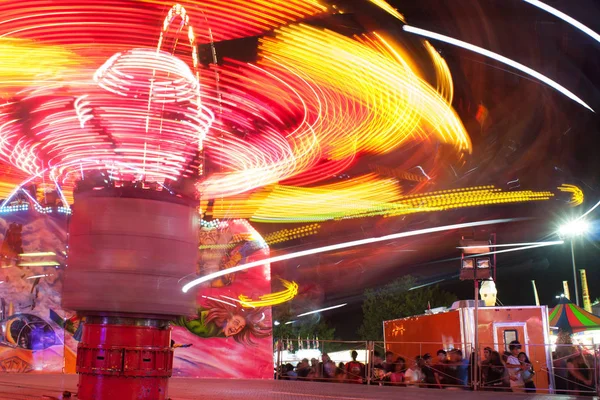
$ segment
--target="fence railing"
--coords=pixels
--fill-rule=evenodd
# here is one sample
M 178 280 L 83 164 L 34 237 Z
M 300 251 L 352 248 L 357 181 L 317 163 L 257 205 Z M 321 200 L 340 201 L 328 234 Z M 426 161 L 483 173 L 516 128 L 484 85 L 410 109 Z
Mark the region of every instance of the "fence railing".
M 477 363 L 475 363 L 475 350 L 471 343 L 393 342 L 358 341 L 320 341 L 311 348 L 289 349 L 280 341 L 275 352 L 275 379 L 379 385 L 386 386 L 403 386 L 457 390 L 508 391 L 530 393 L 549 393 L 583 395 L 596 395 L 600 393 L 599 377 L 600 369 L 600 347 L 596 345 L 561 345 L 524 343 L 521 348 L 510 350 L 508 345 L 496 343 L 482 343 L 477 350 Z

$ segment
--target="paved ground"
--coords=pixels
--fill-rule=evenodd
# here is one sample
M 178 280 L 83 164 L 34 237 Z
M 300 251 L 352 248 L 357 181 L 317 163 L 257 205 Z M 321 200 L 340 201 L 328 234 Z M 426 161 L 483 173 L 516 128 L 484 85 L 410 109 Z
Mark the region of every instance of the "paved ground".
M 243 400 L 248 399 L 271 400 L 325 400 L 329 399 L 350 400 L 375 399 L 396 399 L 404 397 L 414 400 L 432 399 L 437 400 L 496 400 L 509 399 L 513 400 L 548 399 L 557 400 L 576 399 L 571 396 L 537 395 L 522 395 L 510 393 L 458 391 L 445 390 L 383 387 L 347 384 L 259 380 L 209 380 L 182 378 L 172 378 L 170 384 L 169 393 L 171 400 Z M 72 399 L 76 400 L 75 394 L 77 390 L 77 376 L 70 375 L 0 374 L 0 400 L 62 399 L 63 390 L 67 390 L 73 393 Z

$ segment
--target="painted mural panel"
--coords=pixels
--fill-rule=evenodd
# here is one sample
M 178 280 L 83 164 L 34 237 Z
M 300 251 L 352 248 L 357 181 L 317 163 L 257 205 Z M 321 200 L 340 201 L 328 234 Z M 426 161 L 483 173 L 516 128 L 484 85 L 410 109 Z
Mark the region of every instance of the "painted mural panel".
M 50 215 L 24 210 L 0 215 L 0 264 L 0 318 L 2 326 L 0 345 L 0 372 L 15 372 L 74 373 L 77 344 L 81 334 L 80 320 L 72 313 L 60 309 L 63 272 L 66 262 L 67 216 L 58 214 Z M 222 378 L 273 378 L 272 355 L 271 308 L 242 307 L 239 298 L 240 294 L 253 298 L 271 291 L 269 264 L 246 272 L 227 275 L 212 282 L 198 291 L 198 309 L 197 314 L 174 319 L 172 337 L 175 347 L 174 376 Z M 269 257 L 269 249 L 258 233 L 244 220 L 215 223 L 205 223 L 200 234 L 200 246 L 198 272 L 202 274 Z
M 0 238 L 2 239 L 0 281 L 0 307 L 2 330 L 0 346 L 0 370 L 4 372 L 28 372 L 39 371 L 55 373 L 64 371 L 65 359 L 75 358 L 75 352 L 65 347 L 64 330 L 61 325 L 66 316 L 60 307 L 60 298 L 63 268 L 65 261 L 66 227 L 66 216 L 57 214 L 52 216 L 24 210 L 0 216 Z
M 173 331 L 173 339 L 176 343 L 193 346 L 175 350 L 174 376 L 207 376 L 223 378 L 240 378 L 247 377 L 267 379 L 273 378 L 271 318 L 271 308 L 254 307 L 242 307 L 239 298 L 241 294 L 255 299 L 260 295 L 271 292 L 270 267 L 267 263 L 265 266 L 225 276 L 210 283 L 198 291 L 198 315 L 179 319 Z M 230 268 L 237 265 L 269 258 L 269 249 L 258 233 L 244 220 L 232 220 L 227 222 L 219 222 L 204 225 L 200 234 L 200 254 L 199 271 L 203 274 Z

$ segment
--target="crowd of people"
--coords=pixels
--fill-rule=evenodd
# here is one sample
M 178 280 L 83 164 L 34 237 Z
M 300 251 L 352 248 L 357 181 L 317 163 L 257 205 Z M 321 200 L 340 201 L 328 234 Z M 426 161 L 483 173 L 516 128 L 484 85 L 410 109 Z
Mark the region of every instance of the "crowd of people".
M 460 349 L 445 350 L 441 348 L 434 357 L 428 353 L 411 358 L 397 357 L 392 351 L 387 351 L 383 358 L 378 351 L 373 352 L 372 365 L 365 364 L 357 360 L 358 354 L 355 350 L 351 352 L 351 362 L 335 364 L 325 352 L 320 362 L 314 358 L 312 360 L 304 359 L 295 367 L 291 364 L 281 365 L 279 379 L 338 382 L 360 384 L 367 383 L 383 385 L 449 389 L 465 389 L 470 387 L 473 376 L 474 353 L 465 359 Z M 536 392 L 535 372 L 527 354 L 523 352 L 520 342 L 512 341 L 507 351 L 501 353 L 489 347 L 485 347 L 482 359 L 478 361 L 477 371 L 481 389 L 495 391 Z M 577 376 L 578 381 L 589 383 L 585 375 Z

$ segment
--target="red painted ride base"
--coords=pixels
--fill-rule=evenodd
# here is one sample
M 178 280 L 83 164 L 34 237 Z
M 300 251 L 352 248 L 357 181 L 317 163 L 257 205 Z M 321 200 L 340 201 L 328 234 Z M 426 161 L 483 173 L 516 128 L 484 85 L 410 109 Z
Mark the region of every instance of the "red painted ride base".
M 172 372 L 173 352 L 170 345 L 170 328 L 167 321 L 148 319 L 112 317 L 87 317 L 84 324 L 82 339 L 77 350 L 77 371 L 79 375 L 78 399 L 85 400 L 163 400 L 167 398 L 168 380 Z

